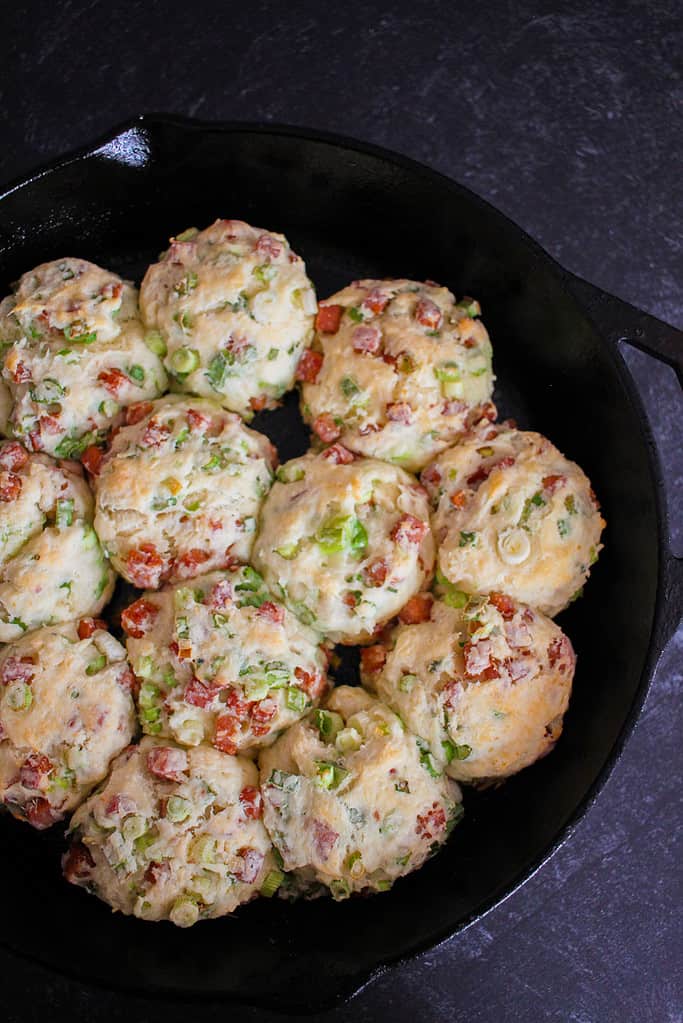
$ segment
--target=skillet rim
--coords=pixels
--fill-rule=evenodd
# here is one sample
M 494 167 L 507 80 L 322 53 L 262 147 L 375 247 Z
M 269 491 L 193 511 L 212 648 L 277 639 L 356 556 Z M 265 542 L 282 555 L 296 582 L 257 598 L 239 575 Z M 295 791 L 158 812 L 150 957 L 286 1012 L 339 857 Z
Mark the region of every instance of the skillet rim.
M 85 145 L 73 149 L 12 180 L 0 190 L 0 218 L 3 201 L 16 192 L 72 165 L 109 156 L 116 163 L 116 155 L 104 152 L 114 141 L 137 130 L 168 128 L 190 133 L 255 134 L 320 142 L 339 149 L 367 155 L 432 180 L 438 187 L 459 193 L 471 206 L 480 208 L 499 220 L 533 256 L 547 266 L 568 298 L 589 321 L 633 407 L 648 453 L 649 480 L 657 523 L 657 581 L 651 629 L 638 688 L 621 729 L 595 779 L 553 839 L 502 890 L 496 890 L 478 909 L 430 938 L 412 945 L 410 950 L 383 959 L 369 969 L 363 969 L 339 982 L 328 998 L 298 1002 L 295 1008 L 308 1014 L 343 1005 L 384 974 L 442 946 L 510 898 L 569 841 L 592 807 L 609 779 L 636 724 L 659 663 L 676 627 L 676 607 L 673 616 L 667 615 L 667 595 L 681 589 L 681 561 L 669 551 L 669 513 L 664 492 L 661 457 L 634 378 L 620 352 L 620 344 L 629 340 L 620 329 L 612 339 L 594 310 L 589 311 L 581 293 L 587 286 L 599 297 L 611 300 L 623 313 L 624 321 L 642 316 L 676 333 L 676 329 L 567 271 L 535 239 L 498 208 L 447 175 L 422 162 L 384 147 L 339 133 L 289 124 L 243 121 L 213 121 L 164 112 L 148 112 L 131 117 Z M 285 1014 L 295 1006 L 280 1007 L 269 998 L 249 997 L 238 992 L 184 992 L 155 983 L 144 988 L 87 978 L 77 971 L 58 968 L 35 954 L 19 951 L 0 938 L 0 946 L 10 954 L 79 983 L 147 999 L 163 997 L 179 1003 L 200 1001 L 203 1005 L 225 1001 L 248 1006 L 264 1007 Z M 652 356 L 666 362 L 655 350 L 644 348 Z

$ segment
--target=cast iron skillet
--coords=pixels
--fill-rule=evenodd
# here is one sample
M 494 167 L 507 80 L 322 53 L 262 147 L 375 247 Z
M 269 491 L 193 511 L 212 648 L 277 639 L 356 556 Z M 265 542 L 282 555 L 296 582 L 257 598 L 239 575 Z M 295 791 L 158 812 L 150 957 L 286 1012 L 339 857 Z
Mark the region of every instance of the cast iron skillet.
M 111 914 L 104 904 L 60 880 L 61 834 L 37 835 L 7 818 L 0 821 L 0 871 L 4 879 L 0 940 L 7 948 L 64 973 L 111 987 L 183 997 L 222 997 L 292 1011 L 324 1008 L 351 995 L 382 970 L 459 932 L 518 887 L 570 834 L 597 794 L 633 726 L 658 659 L 675 627 L 683 584 L 680 564 L 669 554 L 661 472 L 638 394 L 618 350 L 622 338 L 681 368 L 682 334 L 566 273 L 517 227 L 466 189 L 419 164 L 371 146 L 321 133 L 269 126 L 208 124 L 169 116 L 148 116 L 132 121 L 110 136 L 10 187 L 0 199 L 0 283 L 4 293 L 21 272 L 42 261 L 77 254 L 138 280 L 172 233 L 228 216 L 284 232 L 306 263 L 322 298 L 354 278 L 378 276 L 428 277 L 480 298 L 493 341 L 499 410 L 544 433 L 588 471 L 608 522 L 604 551 L 583 596 L 560 619 L 579 653 L 576 686 L 562 739 L 553 754 L 499 789 L 466 797 L 466 817 L 443 852 L 387 895 L 335 904 L 327 899 L 292 906 L 262 899 L 231 918 L 203 923 L 189 932 Z M 261 415 L 255 424 L 275 439 L 283 459 L 305 451 L 308 440 L 291 395 L 283 410 Z

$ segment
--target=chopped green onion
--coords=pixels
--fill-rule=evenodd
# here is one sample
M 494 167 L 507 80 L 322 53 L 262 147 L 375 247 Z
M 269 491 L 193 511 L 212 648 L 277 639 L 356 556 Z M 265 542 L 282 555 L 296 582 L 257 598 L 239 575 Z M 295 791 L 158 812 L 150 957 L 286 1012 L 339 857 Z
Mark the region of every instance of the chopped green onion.
M 328 742 L 333 742 L 337 734 L 344 726 L 344 721 L 341 715 L 335 712 L 325 710 L 321 709 L 317 709 L 313 715 L 313 721 L 323 739 Z
M 316 781 L 320 788 L 327 790 L 331 790 L 336 789 L 349 774 L 347 770 L 334 763 L 323 761 L 316 761 Z
M 199 229 L 195 227 L 190 227 L 175 237 L 175 241 L 184 242 L 192 240 L 199 233 Z
M 216 850 L 217 844 L 216 839 L 207 834 L 199 836 L 192 841 L 189 851 L 189 856 L 190 862 L 207 863 L 213 863 L 216 859 Z
M 8 705 L 14 711 L 27 710 L 31 705 L 33 701 L 33 694 L 30 686 L 25 683 L 17 683 L 8 687 L 6 697 Z
M 264 897 L 268 898 L 272 898 L 276 893 L 282 884 L 285 878 L 285 874 L 280 870 L 276 869 L 270 871 L 264 880 L 259 893 Z
M 472 546 L 476 546 L 476 541 L 477 533 L 474 531 L 470 532 L 464 531 L 460 531 L 459 547 Z
M 340 388 L 343 394 L 346 398 L 350 398 L 359 393 L 361 389 L 354 379 L 348 376 L 343 378 L 340 383 Z
M 74 500 L 70 498 L 57 499 L 56 506 L 56 515 L 55 519 L 56 527 L 61 530 L 72 525 L 74 512 Z
M 298 543 L 292 543 L 286 544 L 274 549 L 275 554 L 276 553 L 285 560 L 292 560 L 298 555 L 299 545 Z
M 159 695 L 159 690 L 157 686 L 149 682 L 144 682 L 140 688 L 138 699 L 140 707 L 145 709 L 156 706 Z M 136 674 L 141 675 L 140 671 L 137 669 Z
M 181 347 L 174 352 L 171 357 L 171 366 L 174 373 L 184 376 L 196 370 L 200 363 L 200 359 L 199 352 L 195 349 L 185 347 Z
M 557 527 L 560 538 L 565 538 L 569 535 L 571 531 L 571 527 L 569 519 L 559 519 L 557 522 Z
M 473 318 L 480 316 L 481 312 L 481 307 L 478 301 L 469 297 L 463 297 L 458 303 L 457 301 L 455 308 L 464 311 L 468 317 Z
M 278 769 L 274 769 L 269 778 L 267 784 L 284 791 L 291 791 L 298 787 L 299 783 L 299 777 L 295 774 L 283 771 Z
M 224 354 L 219 352 L 210 361 L 206 372 L 206 376 L 214 390 L 219 390 L 224 383 L 227 372 L 227 361 Z
M 347 727 L 340 730 L 336 735 L 334 740 L 336 748 L 343 754 L 354 752 L 360 749 L 363 742 L 363 738 L 360 732 L 354 727 Z
M 416 742 L 419 752 L 419 759 L 420 763 L 425 769 L 431 777 L 438 778 L 441 774 L 435 762 L 432 754 L 427 744 L 421 738 L 417 738 Z
M 350 896 L 350 887 L 347 881 L 344 879 L 330 879 L 329 886 L 330 893 L 335 901 L 342 901 Z
M 461 374 L 459 368 L 456 363 L 448 362 L 442 365 L 434 367 L 433 372 L 437 380 L 448 383 L 459 382 L 461 379 Z
M 302 713 L 305 709 L 307 702 L 307 697 L 303 690 L 296 687 L 287 687 L 285 700 L 287 708 L 297 713 Z
M 266 285 L 273 279 L 277 272 L 277 268 L 268 263 L 254 267 L 252 270 L 252 275 L 256 277 L 261 284 Z
M 337 553 L 349 548 L 356 553 L 364 550 L 367 545 L 368 539 L 367 532 L 360 520 L 352 516 L 338 516 L 324 522 L 316 537 L 316 541 L 324 553 Z
M 87 344 L 91 344 L 97 340 L 97 334 L 95 331 L 74 335 L 73 330 L 77 329 L 75 325 L 75 326 L 63 328 L 63 334 L 67 340 L 74 343 Z
M 100 654 L 91 661 L 86 668 L 86 675 L 92 676 L 99 672 L 106 666 L 107 660 L 105 654 Z
M 279 353 L 279 349 L 273 347 L 268 351 L 267 356 L 268 361 L 273 361 L 278 357 Z
M 127 373 L 130 379 L 139 384 L 144 383 L 145 377 L 144 369 L 139 364 L 135 364 L 130 366 Z
M 154 330 L 147 333 L 144 340 L 147 347 L 152 353 L 160 357 L 167 355 L 167 346 L 162 334 L 158 331 Z
M 398 686 L 399 690 L 405 693 L 410 693 L 415 685 L 419 683 L 419 680 L 417 676 L 413 674 L 405 674 L 399 679 Z
M 165 817 L 173 823 L 180 823 L 186 820 L 190 816 L 192 807 L 190 801 L 177 795 L 172 795 L 167 799 Z
M 298 481 L 305 477 L 305 472 L 304 468 L 291 466 L 287 464 L 279 467 L 276 473 L 276 478 L 279 482 L 286 483 L 290 483 Z
M 364 318 L 363 314 L 359 308 L 355 307 L 349 307 L 347 310 L 348 314 L 352 321 L 356 323 L 360 323 L 364 322 Z
M 446 762 L 449 763 L 453 760 L 466 760 L 471 754 L 472 750 L 470 746 L 466 744 L 456 744 L 448 740 L 443 740 L 442 745 Z
M 109 419 L 113 419 L 117 415 L 120 410 L 120 405 L 112 399 L 105 399 L 98 405 L 98 411 L 104 416 Z

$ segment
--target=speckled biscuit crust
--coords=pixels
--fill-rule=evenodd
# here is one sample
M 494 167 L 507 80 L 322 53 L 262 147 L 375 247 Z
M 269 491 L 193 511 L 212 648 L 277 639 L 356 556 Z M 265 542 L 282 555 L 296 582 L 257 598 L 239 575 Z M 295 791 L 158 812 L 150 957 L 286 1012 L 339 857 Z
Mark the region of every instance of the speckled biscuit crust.
M 244 426 L 239 416 L 206 399 L 169 396 L 158 401 L 131 407 L 128 411 L 128 424 L 118 431 L 94 478 L 96 501 L 95 527 L 118 572 L 137 587 L 149 588 L 249 559 L 261 502 L 270 487 L 277 455 L 268 438 Z
M 281 876 L 274 863 L 271 843 L 261 820 L 262 806 L 256 766 L 245 758 L 229 756 L 204 745 L 187 750 L 166 741 L 144 736 L 139 746 L 132 746 L 117 759 L 105 786 L 79 809 L 70 825 L 76 841 L 62 861 L 66 878 L 73 883 L 82 885 L 118 911 L 148 920 L 167 920 L 186 928 L 200 920 L 228 915 L 263 889 L 265 895 L 273 895 Z
M 4 346 L 2 377 L 10 401 L 0 401 L 0 417 L 4 431 L 24 441 L 28 447 L 61 457 L 77 457 L 110 428 L 120 409 L 140 400 L 159 396 L 167 387 L 167 378 L 159 357 L 157 339 L 146 337 L 140 318 L 136 288 L 112 273 L 82 259 L 67 258 L 42 264 L 22 276 L 15 292 L 0 304 L 0 342 Z
M 326 300 L 319 308 L 313 347 L 304 353 L 296 374 L 302 382 L 302 413 L 325 444 L 337 440 L 353 451 L 395 463 L 417 472 L 487 410 L 494 419 L 495 411 L 489 402 L 493 386 L 490 340 L 479 317 L 479 303 L 468 298 L 457 303 L 451 291 L 432 282 L 422 283 L 408 280 L 359 280 Z
M 279 594 L 292 610 L 333 641 L 350 644 L 366 642 L 380 625 L 393 616 L 421 589 L 432 573 L 434 554 L 426 494 L 413 478 L 402 469 L 374 459 L 357 458 L 338 444 L 318 454 L 309 453 L 285 464 L 278 470 L 277 479 L 263 507 L 252 560 L 274 593 Z
M 272 742 L 279 733 L 316 705 L 327 687 L 327 652 L 319 646 L 320 637 L 269 595 L 259 575 L 249 566 L 230 572 L 217 572 L 195 578 L 186 584 L 147 594 L 123 612 L 122 619 L 132 666 L 140 681 L 139 705 L 142 727 L 151 734 L 170 736 L 184 745 L 196 745 L 205 740 L 230 755 Z
M 362 669 L 363 684 L 377 693 L 425 743 L 436 762 L 458 781 L 479 782 L 503 778 L 519 771 L 550 751 L 562 732 L 562 719 L 570 698 L 575 658 L 570 642 L 557 625 L 541 613 L 502 594 L 472 597 L 461 607 L 449 606 L 448 601 L 463 602 L 451 592 L 431 605 L 429 619 L 419 624 L 399 625 L 364 653 Z
M 276 744 L 260 754 L 261 784 L 264 801 L 264 822 L 287 870 L 294 872 L 294 883 L 325 886 L 337 900 L 355 892 L 388 890 L 394 880 L 418 868 L 446 837 L 461 814 L 459 789 L 428 760 L 420 744 L 391 710 L 359 688 L 342 686 L 333 691 L 323 711 L 316 711 L 290 729 Z
M 438 457 L 420 476 L 430 495 L 434 512 L 432 525 L 439 548 L 438 562 L 441 573 L 456 588 L 467 593 L 501 591 L 552 616 L 567 606 L 583 585 L 601 547 L 600 536 L 604 523 L 589 481 L 578 465 L 566 459 L 547 439 L 537 433 L 517 430 L 504 423 L 494 426 L 482 424 Z
M 114 575 L 92 527 L 92 497 L 77 462 L 56 462 L 44 454 L 31 454 L 17 441 L 0 442 L 0 642 L 9 642 L 42 625 L 68 621 L 80 616 L 99 613 L 112 594 Z
M 130 692 L 134 681 L 122 645 L 106 631 L 105 624 L 91 618 L 37 630 L 0 651 L 0 801 L 16 816 L 42 830 L 75 809 L 108 772 L 110 762 L 129 744 L 136 727 L 135 712 Z
M 219 220 L 203 231 L 192 228 L 172 239 L 170 246 L 159 262 L 149 267 L 142 283 L 140 299 L 143 317 L 148 327 L 158 331 L 167 349 L 165 363 L 177 389 L 217 399 L 227 408 L 250 418 L 254 412 L 273 405 L 294 383 L 294 373 L 303 348 L 310 343 L 317 304 L 314 289 L 306 274 L 304 262 L 291 250 L 285 237 L 235 220 Z

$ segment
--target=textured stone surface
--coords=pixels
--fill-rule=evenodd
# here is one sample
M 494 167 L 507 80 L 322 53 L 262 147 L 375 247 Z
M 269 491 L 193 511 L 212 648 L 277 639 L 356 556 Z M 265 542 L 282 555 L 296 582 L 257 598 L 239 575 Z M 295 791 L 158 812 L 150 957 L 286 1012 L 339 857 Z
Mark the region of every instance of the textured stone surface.
M 63 2 L 4 5 L 0 41 L 1 180 L 9 179 L 144 110 L 165 110 L 208 118 L 278 121 L 343 132 L 402 151 L 449 174 L 505 211 L 569 269 L 677 326 L 683 325 L 682 174 L 683 86 L 680 75 L 683 23 L 679 2 L 606 1 L 592 4 L 527 0 L 462 3 L 336 5 L 324 18 L 321 1 L 167 4 L 154 0 L 122 4 Z M 517 893 L 458 938 L 371 985 L 347 1007 L 325 1018 L 362 1023 L 377 1020 L 594 1023 L 676 1023 L 683 1019 L 681 896 L 681 637 L 664 656 L 634 734 L 605 789 L 569 843 Z M 3 1018 L 10 1023 L 66 1018 L 99 1022 L 215 1019 L 226 1007 L 180 1007 L 99 992 L 52 975 L 1 952 Z M 669 373 L 638 352 L 628 357 L 649 404 L 660 447 L 666 456 L 677 518 L 681 504 L 680 396 Z M 246 1010 L 230 1015 L 248 1021 L 267 1017 Z

